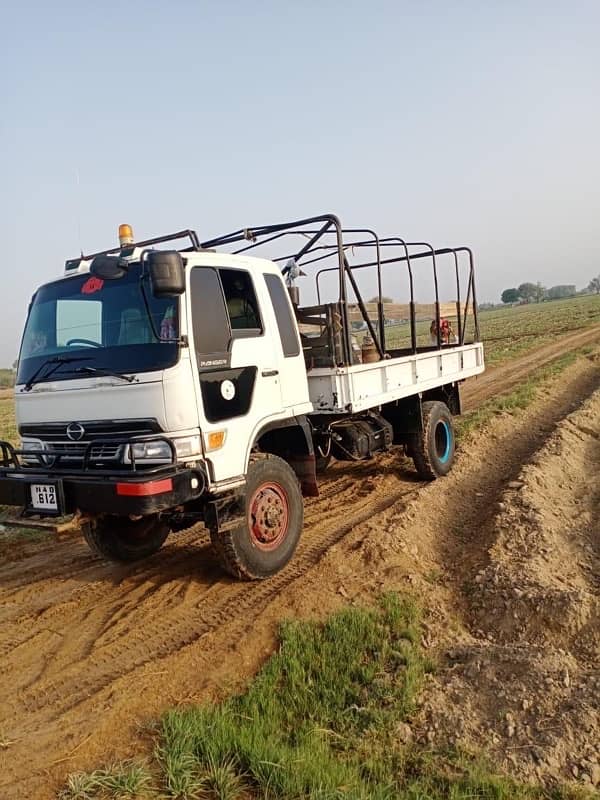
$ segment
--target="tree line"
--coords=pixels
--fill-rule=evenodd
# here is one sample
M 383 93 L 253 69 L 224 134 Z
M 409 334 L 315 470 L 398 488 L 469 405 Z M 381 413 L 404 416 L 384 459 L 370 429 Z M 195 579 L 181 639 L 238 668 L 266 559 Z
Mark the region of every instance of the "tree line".
M 566 298 L 574 296 L 578 293 L 575 285 L 558 285 L 548 288 L 539 283 L 525 282 L 517 287 L 505 289 L 501 294 L 501 301 L 506 304 L 510 304 L 520 302 L 524 302 L 528 303 L 532 301 L 539 302 L 543 300 L 553 300 Z M 592 293 L 600 294 L 600 276 L 592 279 L 585 291 Z

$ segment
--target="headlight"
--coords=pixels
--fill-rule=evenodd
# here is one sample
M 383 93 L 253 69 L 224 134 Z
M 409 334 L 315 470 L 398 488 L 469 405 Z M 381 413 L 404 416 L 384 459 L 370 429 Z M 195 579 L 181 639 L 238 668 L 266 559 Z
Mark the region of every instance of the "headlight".
M 163 462 L 170 462 L 172 459 L 171 449 L 167 442 L 158 440 L 134 444 L 130 446 L 127 460 Z
M 45 449 L 43 443 L 39 440 L 21 439 L 21 449 L 32 453 L 37 453 L 42 451 Z M 42 460 L 33 455 L 29 456 L 26 454 L 19 456 L 25 464 L 32 465 L 38 465 L 42 463 Z
M 173 440 L 178 458 L 187 458 L 196 455 L 201 455 L 201 444 L 199 435 L 191 435 L 193 436 L 184 437 Z

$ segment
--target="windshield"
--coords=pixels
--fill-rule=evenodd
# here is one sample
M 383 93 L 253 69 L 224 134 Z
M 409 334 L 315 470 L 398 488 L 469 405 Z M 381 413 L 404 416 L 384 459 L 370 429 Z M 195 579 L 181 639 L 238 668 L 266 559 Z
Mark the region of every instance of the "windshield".
M 47 358 L 85 356 L 84 364 L 99 371 L 103 369 L 124 373 L 160 370 L 176 363 L 178 351 L 178 302 L 176 298 L 158 299 L 152 296 L 148 284 L 144 284 L 153 327 L 150 321 L 140 286 L 141 267 L 132 265 L 125 277 L 115 280 L 102 280 L 88 274 L 74 276 L 41 287 L 34 297 L 25 328 L 20 355 L 17 383 L 26 383 Z M 79 363 L 67 363 L 52 374 L 52 380 L 72 379 Z M 37 380 L 44 380 L 43 372 Z

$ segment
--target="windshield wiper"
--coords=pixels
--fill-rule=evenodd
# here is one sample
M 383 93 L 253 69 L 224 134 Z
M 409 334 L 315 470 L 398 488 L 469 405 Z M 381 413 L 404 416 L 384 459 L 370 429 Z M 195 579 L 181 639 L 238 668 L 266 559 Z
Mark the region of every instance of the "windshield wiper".
M 74 372 L 79 373 L 84 373 L 92 375 L 106 375 L 120 378 L 130 383 L 134 381 L 135 377 L 131 375 L 127 375 L 110 369 L 101 367 L 97 368 L 90 366 L 84 366 L 75 369 Z
M 52 374 L 58 370 L 61 365 L 79 361 L 88 360 L 91 356 L 82 356 L 80 357 L 56 357 L 47 359 L 42 363 L 25 384 L 23 391 L 30 391 L 35 383 L 38 382 L 43 370 L 50 364 L 54 365 L 42 376 L 45 379 L 49 378 Z

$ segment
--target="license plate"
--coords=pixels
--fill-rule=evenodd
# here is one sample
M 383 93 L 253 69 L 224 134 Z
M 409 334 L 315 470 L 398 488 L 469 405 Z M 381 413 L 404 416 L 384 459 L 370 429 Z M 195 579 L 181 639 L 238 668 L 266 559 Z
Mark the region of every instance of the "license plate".
M 31 484 L 31 507 L 38 510 L 54 511 L 58 511 L 58 502 L 56 486 L 52 484 Z

